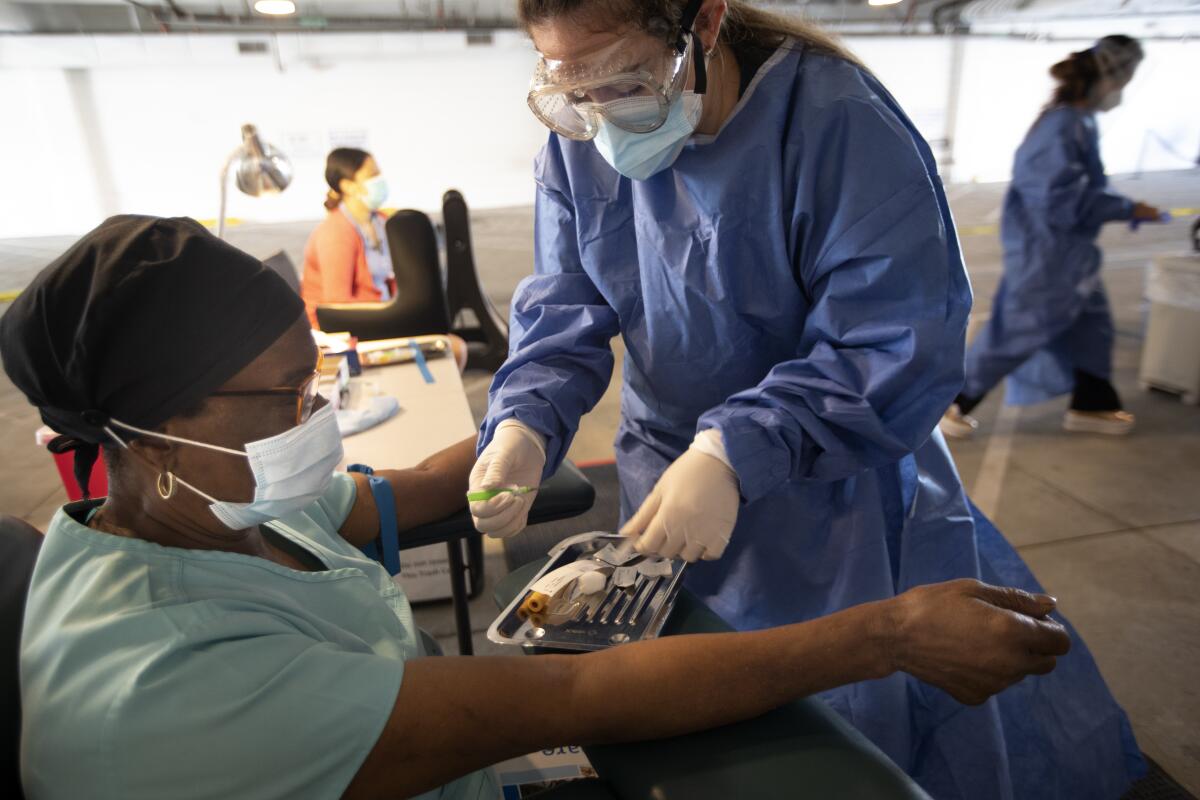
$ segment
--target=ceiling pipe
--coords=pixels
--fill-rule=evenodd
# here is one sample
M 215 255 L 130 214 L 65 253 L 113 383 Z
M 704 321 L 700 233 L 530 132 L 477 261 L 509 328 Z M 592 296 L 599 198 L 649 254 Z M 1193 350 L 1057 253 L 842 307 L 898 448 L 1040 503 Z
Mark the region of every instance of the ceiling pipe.
M 969 33 L 970 27 L 961 20 L 961 10 L 976 0 L 947 0 L 934 8 L 931 13 L 931 21 L 935 31 L 944 34 L 964 34 Z M 943 19 L 948 15 L 952 15 L 948 22 Z
M 439 18 L 378 17 L 309 17 L 301 16 L 277 19 L 251 18 L 223 13 L 187 13 L 172 0 L 168 0 L 169 8 L 151 6 L 137 0 L 125 1 L 149 15 L 162 32 L 248 33 L 357 32 L 419 32 L 461 30 L 482 31 L 517 29 L 516 19 L 443 16 L 445 9 L 439 6 Z

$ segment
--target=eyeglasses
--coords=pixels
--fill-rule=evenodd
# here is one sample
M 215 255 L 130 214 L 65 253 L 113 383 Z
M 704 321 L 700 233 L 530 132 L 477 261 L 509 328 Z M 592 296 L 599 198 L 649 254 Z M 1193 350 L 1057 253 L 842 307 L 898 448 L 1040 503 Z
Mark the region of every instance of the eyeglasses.
M 296 412 L 295 425 L 300 425 L 307 421 L 314 409 L 319 392 L 319 385 L 323 364 L 323 355 L 319 351 L 315 369 L 298 387 L 279 387 L 256 390 L 229 390 L 212 392 L 212 396 L 294 396 L 296 400 Z

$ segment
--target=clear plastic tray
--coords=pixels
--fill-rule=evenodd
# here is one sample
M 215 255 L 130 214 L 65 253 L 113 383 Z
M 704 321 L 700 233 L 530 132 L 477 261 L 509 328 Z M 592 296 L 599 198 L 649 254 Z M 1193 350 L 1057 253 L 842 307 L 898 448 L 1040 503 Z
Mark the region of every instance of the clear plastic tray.
M 629 642 L 656 638 L 674 605 L 686 563 L 679 561 L 672 562 L 672 575 L 656 577 L 641 575 L 633 586 L 625 589 L 614 586 L 611 579 L 603 592 L 581 609 L 571 620 L 557 625 L 535 626 L 518 616 L 517 611 L 529 593 L 530 589 L 543 575 L 572 562 L 588 559 L 609 544 L 620 544 L 625 538 L 614 533 L 590 532 L 563 540 L 550 551 L 548 561 L 488 628 L 488 639 L 494 643 L 540 649 L 594 651 Z

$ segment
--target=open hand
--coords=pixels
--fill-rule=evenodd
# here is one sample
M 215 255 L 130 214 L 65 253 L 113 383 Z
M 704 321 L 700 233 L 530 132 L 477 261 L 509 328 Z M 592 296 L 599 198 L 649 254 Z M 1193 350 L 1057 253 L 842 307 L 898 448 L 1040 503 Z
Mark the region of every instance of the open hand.
M 1159 208 L 1140 202 L 1136 202 L 1133 211 L 1133 219 L 1141 221 L 1148 221 L 1155 222 L 1159 221 L 1162 213 Z
M 962 703 L 976 705 L 1031 674 L 1047 674 L 1055 668 L 1057 657 L 1068 653 L 1071 639 L 1062 625 L 1047 616 L 1056 608 L 1054 599 L 1046 595 L 1035 595 L 1017 589 L 996 587 L 968 578 L 914 588 L 894 598 L 892 666 L 940 688 Z

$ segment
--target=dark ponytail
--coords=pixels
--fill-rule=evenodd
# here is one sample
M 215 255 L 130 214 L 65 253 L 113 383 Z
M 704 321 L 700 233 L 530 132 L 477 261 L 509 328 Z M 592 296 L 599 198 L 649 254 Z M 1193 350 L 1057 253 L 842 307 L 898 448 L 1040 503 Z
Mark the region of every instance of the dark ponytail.
M 1050 68 L 1050 74 L 1058 83 L 1047 107 L 1086 101 L 1094 99 L 1096 84 L 1105 78 L 1125 84 L 1132 78 L 1134 72 L 1144 56 L 1140 43 L 1134 38 L 1124 35 L 1109 35 L 1100 39 L 1091 48 L 1073 53 Z
M 569 19 L 595 30 L 613 30 L 622 24 L 631 24 L 647 33 L 661 33 L 672 29 L 680 20 L 688 0 L 518 0 L 518 18 L 525 31 L 558 19 Z M 759 8 L 744 0 L 728 0 L 725 20 L 719 35 L 721 41 L 733 44 L 748 44 L 761 49 L 774 50 L 788 37 L 811 51 L 833 56 L 861 66 L 857 58 L 844 47 L 836 37 L 800 17 L 776 13 Z
M 331 211 L 336 209 L 342 201 L 340 186 L 341 180 L 349 180 L 353 181 L 356 174 L 362 167 L 366 160 L 371 157 L 369 153 L 363 150 L 355 148 L 336 148 L 330 152 L 327 158 L 325 172 L 325 178 L 329 187 L 324 204 L 325 208 Z
M 1071 53 L 1066 59 L 1054 64 L 1048 72 L 1057 82 L 1049 104 L 1051 106 L 1070 104 L 1088 100 L 1092 97 L 1096 83 L 1100 80 L 1101 74 L 1094 53 L 1090 49 Z

